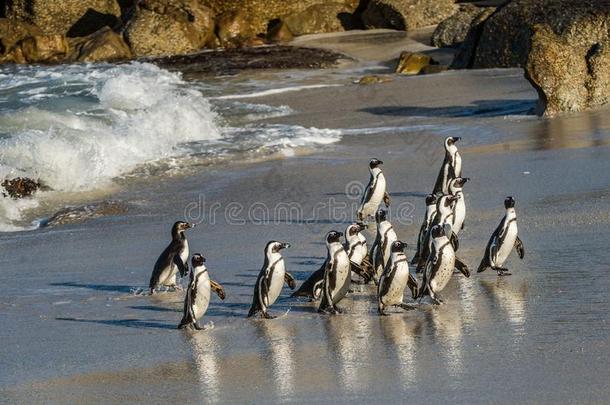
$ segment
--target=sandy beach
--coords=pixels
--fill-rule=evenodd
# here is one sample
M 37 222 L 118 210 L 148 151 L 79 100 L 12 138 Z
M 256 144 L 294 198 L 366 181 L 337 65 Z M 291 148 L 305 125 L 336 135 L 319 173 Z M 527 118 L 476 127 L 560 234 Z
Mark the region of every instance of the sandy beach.
M 387 39 L 386 31 L 307 37 L 296 42 L 303 46 L 324 46 L 354 58 L 354 62 L 311 74 L 310 82 L 329 86 L 238 99 L 277 107 L 289 106 L 291 114 L 260 119 L 260 124 L 311 127 L 340 131 L 340 141 L 257 157 L 229 160 L 211 160 L 174 175 L 135 180 L 106 194 L 104 198 L 126 203 L 127 211 L 72 224 L 0 234 L 0 257 L 3 285 L 0 289 L 0 402 L 13 403 L 270 403 L 369 403 L 374 401 L 424 403 L 607 403 L 610 389 L 607 383 L 610 354 L 610 306 L 606 230 L 610 222 L 610 178 L 607 174 L 610 148 L 610 117 L 606 110 L 548 118 L 527 115 L 536 103 L 536 94 L 519 69 L 466 70 L 411 77 L 392 76 L 392 81 L 363 87 L 351 82 L 366 73 L 389 74 L 388 62 L 402 49 L 439 53 L 414 37 Z M 293 246 L 284 252 L 287 268 L 300 283 L 322 264 L 327 253 L 322 236 L 331 229 L 342 231 L 354 218 L 362 185 L 368 182 L 367 161 L 372 157 L 382 158 L 392 200 L 390 215 L 400 238 L 410 244 L 406 254 L 411 258 L 424 211 L 424 198 L 432 189 L 443 156 L 442 141 L 447 135 L 459 136 L 465 176 L 471 179 L 465 188 L 467 215 L 458 255 L 473 269 L 479 264 L 487 240 L 504 213 L 504 196 L 514 195 L 526 257 L 521 262 L 514 253 L 506 264 L 514 275 L 500 279 L 492 270 L 466 278 L 456 273 L 443 293 L 447 303 L 441 306 L 422 305 L 416 310 L 378 317 L 373 286 L 358 287 L 342 302 L 348 313 L 333 317 L 317 315 L 315 304 L 291 298 L 287 288 L 270 312 L 281 317 L 272 321 L 245 319 L 267 240 L 288 240 Z M 171 223 L 185 219 L 199 224 L 187 234 L 192 252 L 204 253 L 211 276 L 226 287 L 226 301 L 214 297 L 203 323 L 213 322 L 214 329 L 198 332 L 177 331 L 185 292 L 142 296 L 158 253 L 169 243 Z M 244 80 L 290 76 L 293 72 L 240 73 Z

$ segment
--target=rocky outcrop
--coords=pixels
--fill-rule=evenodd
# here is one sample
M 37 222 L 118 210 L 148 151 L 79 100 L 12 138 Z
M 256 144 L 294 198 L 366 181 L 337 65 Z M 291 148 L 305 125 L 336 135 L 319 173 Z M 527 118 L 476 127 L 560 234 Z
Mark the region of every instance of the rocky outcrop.
M 452 47 L 461 44 L 466 38 L 474 21 L 479 21 L 482 15 L 486 19 L 496 8 L 482 8 L 469 4 L 462 4 L 456 13 L 443 21 L 436 27 L 431 39 L 431 44 L 436 47 Z
M 610 18 L 610 8 L 606 13 L 594 15 L 586 15 L 574 21 L 557 34 L 550 26 L 541 24 L 533 27 L 530 49 L 526 64 L 526 77 L 538 91 L 539 99 L 536 111 L 539 115 L 553 115 L 560 112 L 573 112 L 595 108 L 608 104 L 610 95 L 610 34 L 607 29 Z
M 109 27 L 105 27 L 98 31 L 88 36 L 73 39 L 69 39 L 70 47 L 70 54 L 68 58 L 73 61 L 86 62 L 109 61 L 117 61 L 130 59 L 132 55 L 131 51 L 121 36 L 113 31 Z
M 113 26 L 117 24 L 121 15 L 121 10 L 117 0 L 13 0 L 0 3 L 4 6 L 4 16 L 14 21 L 24 22 L 35 25 L 40 28 L 45 35 L 68 34 L 76 25 L 76 32 L 71 36 L 87 35 L 97 31 L 104 26 Z
M 316 4 L 327 4 L 327 1 L 319 0 L 201 0 L 203 4 L 209 7 L 218 15 L 230 11 L 242 10 L 248 16 L 251 22 L 251 28 L 256 35 L 263 35 L 267 33 L 269 22 L 281 18 L 299 13 Z M 350 12 L 353 12 L 358 6 L 360 0 L 335 0 L 335 2 L 345 5 Z
M 139 5 L 135 15 L 129 24 L 126 33 L 126 37 L 135 56 L 153 56 L 186 54 L 200 50 L 208 44 L 214 44 L 214 16 L 212 10 L 204 6 L 197 0 L 143 0 Z
M 257 35 L 252 28 L 252 24 L 250 19 L 243 10 L 237 10 L 224 12 L 216 18 L 216 34 L 221 47 L 241 47 Z
M 466 36 L 458 50 L 450 67 L 454 69 L 463 69 L 472 67 L 476 49 L 478 45 L 485 23 L 490 16 L 495 12 L 495 8 L 486 8 L 482 13 L 478 15 L 471 21 L 469 29 Z
M 352 20 L 351 8 L 344 4 L 329 2 L 331 3 L 317 4 L 312 6 L 298 13 L 287 16 L 283 20 L 286 24 L 288 29 L 295 35 L 303 35 L 317 33 L 321 33 L 342 31 L 353 27 L 354 23 Z
M 25 23 L 17 21 L 12 21 L 4 18 L 0 18 L 0 55 L 9 52 L 14 46 L 16 44 L 25 38 L 38 35 L 43 35 L 42 31 L 38 27 Z
M 53 35 L 40 35 L 27 37 L 15 45 L 3 58 L 2 62 L 27 63 L 58 63 L 66 60 L 70 50 L 68 40 L 64 35 L 55 34 Z
M 270 42 L 277 43 L 290 42 L 293 38 L 293 34 L 284 22 L 280 20 L 277 20 L 272 23 L 270 23 L 267 35 L 267 40 Z
M 400 30 L 409 30 L 421 27 L 437 24 L 451 15 L 457 10 L 453 0 L 370 0 L 369 4 L 362 15 L 362 20 L 366 28 L 384 28 Z
M 37 190 L 45 187 L 38 181 L 33 180 L 29 178 L 23 177 L 18 177 L 13 179 L 6 179 L 0 184 L 4 190 L 1 192 L 4 198 L 9 197 L 16 199 L 32 196 Z

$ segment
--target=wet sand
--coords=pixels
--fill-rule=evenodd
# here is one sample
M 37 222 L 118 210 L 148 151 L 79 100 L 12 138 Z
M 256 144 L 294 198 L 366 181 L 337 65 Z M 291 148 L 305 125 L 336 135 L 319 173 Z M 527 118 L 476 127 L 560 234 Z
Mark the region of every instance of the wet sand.
M 607 384 L 610 347 L 610 309 L 606 230 L 610 221 L 610 179 L 608 172 L 610 120 L 606 111 L 546 119 L 524 115 L 535 103 L 535 93 L 517 70 L 489 70 L 404 78 L 377 85 L 313 89 L 257 99 L 268 104 L 288 104 L 296 114 L 267 121 L 332 128 L 381 128 L 365 136 L 344 134 L 342 141 L 322 151 L 261 162 L 213 166 L 196 175 L 145 184 L 112 197 L 131 202 L 127 213 L 36 231 L 0 235 L 0 259 L 4 282 L 0 292 L 0 365 L 0 398 L 9 403 L 164 403 L 168 401 L 242 403 L 314 402 L 319 403 L 415 402 L 502 403 L 606 403 L 610 390 Z M 359 199 L 345 192 L 348 182 L 368 182 L 367 159 L 382 157 L 393 201 L 391 216 L 400 238 L 408 242 L 410 258 L 424 210 L 423 196 L 431 190 L 443 155 L 440 144 L 446 135 L 460 136 L 465 175 L 473 180 L 466 185 L 467 217 L 459 254 L 472 269 L 477 266 L 489 236 L 503 214 L 502 201 L 507 194 L 516 197 L 520 234 L 527 250 L 524 262 L 513 255 L 507 264 L 514 275 L 501 279 L 490 271 L 467 278 L 455 275 L 443 294 L 448 304 L 438 307 L 423 305 L 415 311 L 378 317 L 372 287 L 362 287 L 342 303 L 348 314 L 332 317 L 318 316 L 312 304 L 288 298 L 287 289 L 271 313 L 288 314 L 272 321 L 245 320 L 267 239 L 288 240 L 294 246 L 285 252 L 287 267 L 300 282 L 320 265 L 326 254 L 322 237 L 329 229 L 345 230 Z M 226 286 L 226 303 L 214 298 L 204 322 L 213 321 L 214 329 L 189 334 L 174 329 L 181 317 L 183 292 L 140 297 L 132 291 L 146 287 L 155 258 L 168 242 L 171 222 L 184 218 L 203 223 L 188 234 L 192 251 L 204 253 L 212 277 Z M 298 203 L 299 211 L 288 218 L 277 203 Z

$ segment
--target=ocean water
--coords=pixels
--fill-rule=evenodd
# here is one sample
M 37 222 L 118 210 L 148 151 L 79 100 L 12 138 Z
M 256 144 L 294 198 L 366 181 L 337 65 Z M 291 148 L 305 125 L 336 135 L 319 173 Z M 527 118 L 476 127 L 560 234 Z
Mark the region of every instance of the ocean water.
M 37 193 L 35 198 L 19 200 L 0 198 L 0 232 L 37 228 L 41 215 L 60 208 L 63 200 L 92 198 L 90 194 L 113 188 L 119 178 L 155 176 L 178 173 L 185 167 L 212 159 L 233 159 L 254 158 L 280 152 L 290 155 L 295 148 L 312 147 L 337 142 L 341 137 L 340 131 L 289 125 L 270 125 L 259 123 L 261 119 L 291 114 L 289 107 L 242 102 L 244 97 L 266 95 L 269 91 L 256 93 L 256 83 L 250 85 L 246 94 L 238 94 L 239 81 L 231 78 L 188 83 L 178 73 L 165 70 L 151 64 L 135 62 L 121 65 L 17 66 L 0 67 L 0 178 L 28 177 L 41 181 L 51 191 Z M 273 92 L 298 91 L 302 86 L 293 87 L 280 83 Z

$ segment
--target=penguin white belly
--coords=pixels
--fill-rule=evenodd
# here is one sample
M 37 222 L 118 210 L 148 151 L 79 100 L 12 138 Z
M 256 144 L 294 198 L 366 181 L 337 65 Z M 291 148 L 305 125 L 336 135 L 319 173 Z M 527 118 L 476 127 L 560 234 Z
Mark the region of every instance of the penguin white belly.
M 442 253 L 441 263 L 434 277 L 430 282 L 430 286 L 434 292 L 439 292 L 443 290 L 446 286 L 451 278 L 455 267 L 455 255 L 453 251 L 449 249 L 445 248 Z
M 382 201 L 385 194 L 386 188 L 386 181 L 384 176 L 381 173 L 378 177 L 370 199 L 363 206 L 362 210 L 365 217 L 370 216 L 374 216 L 374 215 Z
M 500 267 L 504 265 L 504 264 L 511 252 L 514 247 L 518 233 L 518 230 L 516 222 L 512 222 L 506 232 L 506 236 L 502 244 L 498 249 L 495 261 L 496 266 Z
M 276 264 L 272 273 L 270 276 L 269 284 L 268 299 L 269 300 L 268 305 L 272 305 L 276 301 L 280 294 L 283 287 L 285 271 L 285 268 L 283 260 Z
M 197 286 L 196 297 L 192 306 L 192 312 L 195 318 L 195 321 L 199 320 L 205 313 L 209 305 L 211 292 L 211 286 L 209 276 L 207 271 L 198 276 Z
M 187 240 L 185 238 L 184 241 L 183 246 L 180 252 L 180 259 L 181 259 L 183 263 L 188 263 L 189 253 L 189 245 Z
M 461 177 L 462 169 L 462 159 L 460 154 L 458 153 L 460 152 L 456 152 L 455 154 L 454 169 L 455 177 Z
M 465 219 L 466 210 L 465 206 L 464 197 L 460 195 L 460 197 L 456 204 L 454 212 L 454 220 L 452 226 L 453 231 L 456 235 L 460 232 Z
M 399 263 L 395 272 L 394 277 L 391 281 L 386 278 L 386 282 L 391 282 L 387 293 L 383 298 L 382 296 L 382 301 L 384 304 L 389 306 L 401 304 L 403 302 L 404 294 L 409 275 L 408 264 L 405 262 Z
M 177 266 L 173 263 L 172 263 L 164 269 L 161 273 L 159 277 L 159 286 L 171 286 L 176 285 L 176 277 L 178 270 Z
M 361 264 L 367 253 L 367 249 L 365 245 L 359 245 L 354 248 L 354 249 L 350 260 L 355 263 L 359 265 Z
M 394 230 L 392 229 L 391 229 L 387 232 L 385 244 L 385 248 L 383 254 L 383 266 L 385 267 L 386 263 L 389 261 L 391 253 L 391 247 L 394 242 L 398 240 L 397 236 Z
M 337 303 L 344 298 L 348 291 L 350 287 L 351 283 L 351 273 L 349 261 L 347 254 L 343 252 L 336 256 L 337 263 L 336 266 L 336 288 L 335 286 L 336 293 L 331 292 L 333 303 Z

